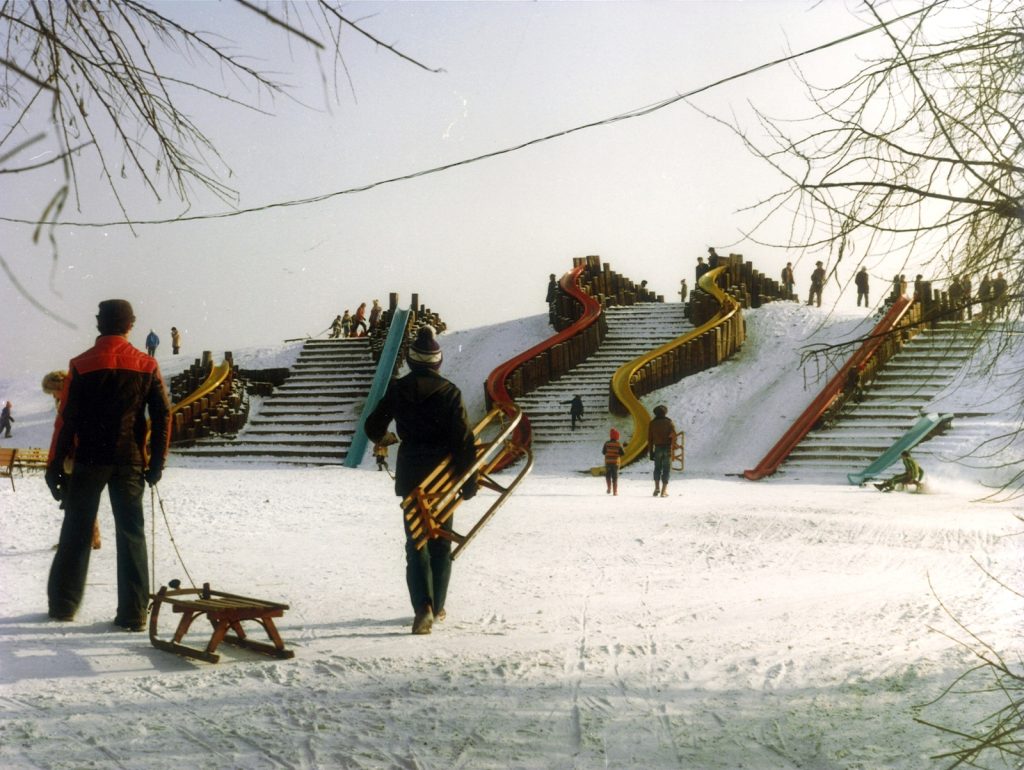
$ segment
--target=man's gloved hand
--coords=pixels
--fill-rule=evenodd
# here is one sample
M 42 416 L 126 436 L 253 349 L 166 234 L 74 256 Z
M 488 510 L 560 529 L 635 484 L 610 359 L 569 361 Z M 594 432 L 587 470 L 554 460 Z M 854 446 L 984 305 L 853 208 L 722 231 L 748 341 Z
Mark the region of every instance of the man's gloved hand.
M 144 471 L 144 479 L 150 487 L 155 486 L 160 480 L 162 476 L 162 466 L 156 465 L 152 465 Z
M 463 485 L 461 492 L 461 496 L 463 500 L 468 500 L 473 498 L 476 494 L 478 490 L 478 482 L 475 473 L 472 478 Z
M 60 502 L 63 498 L 67 480 L 60 463 L 53 463 L 47 466 L 45 474 L 45 481 L 50 490 L 53 498 Z

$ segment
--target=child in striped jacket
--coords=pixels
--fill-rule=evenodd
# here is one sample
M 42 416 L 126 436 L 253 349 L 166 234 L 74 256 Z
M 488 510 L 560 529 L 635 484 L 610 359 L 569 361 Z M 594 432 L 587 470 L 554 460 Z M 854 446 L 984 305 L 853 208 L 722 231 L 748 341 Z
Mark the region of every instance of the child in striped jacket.
M 622 445 L 619 441 L 619 434 L 617 430 L 613 428 L 610 431 L 609 440 L 604 443 L 602 450 L 605 460 L 605 475 L 607 488 L 606 493 L 609 494 L 617 495 L 617 490 L 618 472 L 621 458 L 625 452 Z

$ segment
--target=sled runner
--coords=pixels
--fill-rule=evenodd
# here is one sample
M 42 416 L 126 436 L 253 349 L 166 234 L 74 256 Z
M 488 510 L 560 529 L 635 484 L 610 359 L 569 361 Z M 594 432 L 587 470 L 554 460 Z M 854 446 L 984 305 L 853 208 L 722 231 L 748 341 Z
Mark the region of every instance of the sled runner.
M 220 656 L 215 652 L 221 641 L 283 659 L 293 658 L 295 652 L 286 649 L 273 621 L 274 617 L 281 617 L 290 605 L 266 601 L 212 590 L 206 582 L 201 589 L 170 589 L 166 586 L 161 587 L 158 593 L 150 595 L 153 601 L 149 621 L 150 639 L 154 647 L 178 654 L 196 658 L 212 663 L 218 663 Z M 181 643 L 193 622 L 202 615 L 206 616 L 213 628 L 212 636 L 204 650 Z M 169 604 L 173 612 L 182 614 L 172 641 L 158 639 L 158 620 L 161 607 L 165 603 Z M 242 627 L 242 621 L 253 620 L 264 628 L 273 644 L 248 639 Z
M 452 553 L 453 560 L 496 512 L 532 468 L 533 456 L 529 448 L 514 443 L 511 439 L 523 413 L 517 410 L 510 418 L 499 408 L 494 408 L 473 430 L 476 446 L 476 459 L 472 467 L 457 477 L 452 467 L 450 457 L 436 467 L 419 486 L 403 499 L 402 508 L 417 548 L 422 549 L 430 539 L 445 538 L 455 543 Z M 478 474 L 479 488 L 498 492 L 499 496 L 464 535 L 443 529 L 443 525 L 450 520 L 462 500 L 461 489 L 473 474 Z M 525 458 L 523 466 L 509 484 L 502 486 L 491 474 L 498 468 L 507 467 L 511 460 Z M 482 435 L 496 429 L 498 434 L 488 441 Z

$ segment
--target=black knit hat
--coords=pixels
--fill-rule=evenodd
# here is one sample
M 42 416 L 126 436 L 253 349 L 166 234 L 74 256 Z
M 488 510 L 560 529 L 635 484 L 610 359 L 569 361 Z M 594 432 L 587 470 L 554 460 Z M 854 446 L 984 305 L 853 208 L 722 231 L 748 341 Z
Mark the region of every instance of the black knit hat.
M 124 334 L 128 332 L 135 320 L 135 316 L 131 305 L 127 300 L 117 299 L 112 299 L 99 302 L 99 311 L 96 317 L 98 330 L 103 334 Z
M 409 366 L 433 369 L 439 369 L 442 361 L 442 352 L 435 336 L 436 332 L 432 326 L 424 325 L 418 330 L 416 339 L 410 347 L 407 357 Z

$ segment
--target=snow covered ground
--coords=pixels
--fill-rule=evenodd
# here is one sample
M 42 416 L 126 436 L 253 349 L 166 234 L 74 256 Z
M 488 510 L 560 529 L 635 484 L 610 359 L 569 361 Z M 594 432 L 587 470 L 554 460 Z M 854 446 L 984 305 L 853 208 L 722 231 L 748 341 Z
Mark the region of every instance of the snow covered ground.
M 115 553 L 109 507 L 100 507 L 105 546 L 93 555 L 85 600 L 73 624 L 47 620 L 45 582 L 61 518 L 39 475 L 16 476 L 17 493 L 0 478 L 0 766 L 7 768 L 836 768 L 924 768 L 953 741 L 914 717 L 962 729 L 1003 705 L 996 697 L 937 696 L 976 660 L 959 640 L 974 644 L 964 627 L 1010 659 L 1019 660 L 1022 601 L 985 572 L 1020 590 L 1021 504 L 982 502 L 994 472 L 967 474 L 959 466 L 929 468 L 929 493 L 917 495 L 814 483 L 749 482 L 732 475 L 754 465 L 816 392 L 815 369 L 798 366 L 800 345 L 842 338 L 866 321 L 848 317 L 824 323 L 822 313 L 793 303 L 748 312 L 748 342 L 736 359 L 657 394 L 687 434 L 687 471 L 673 481 L 671 498 L 650 498 L 649 464 L 625 470 L 618 497 L 605 496 L 603 481 L 577 472 L 599 460 L 599 445 L 540 455 L 530 477 L 456 562 L 445 619 L 429 637 L 413 637 L 405 585 L 400 515 L 389 477 L 372 469 L 298 468 L 173 460 L 161 483 L 154 518 L 155 581 L 177 579 L 291 604 L 278 626 L 296 658 L 281 662 L 224 645 L 216 666 L 153 649 L 145 635 L 113 632 Z M 541 317 L 444 335 L 445 372 L 462 386 L 474 417 L 482 416 L 482 381 L 493 365 L 549 334 Z M 3 446 L 46 446 L 54 411 L 37 383 L 26 379 L 0 381 L 0 398 L 15 402 L 15 434 Z M 245 366 L 286 364 L 296 348 L 235 351 Z M 996 386 L 980 380 L 955 396 L 965 402 Z M 466 521 L 487 502 L 485 492 L 464 507 Z M 1018 419 L 1019 401 L 1003 405 L 1007 425 Z M 168 376 L 184 364 L 169 358 L 160 360 Z M 173 619 L 161 617 L 165 637 Z

